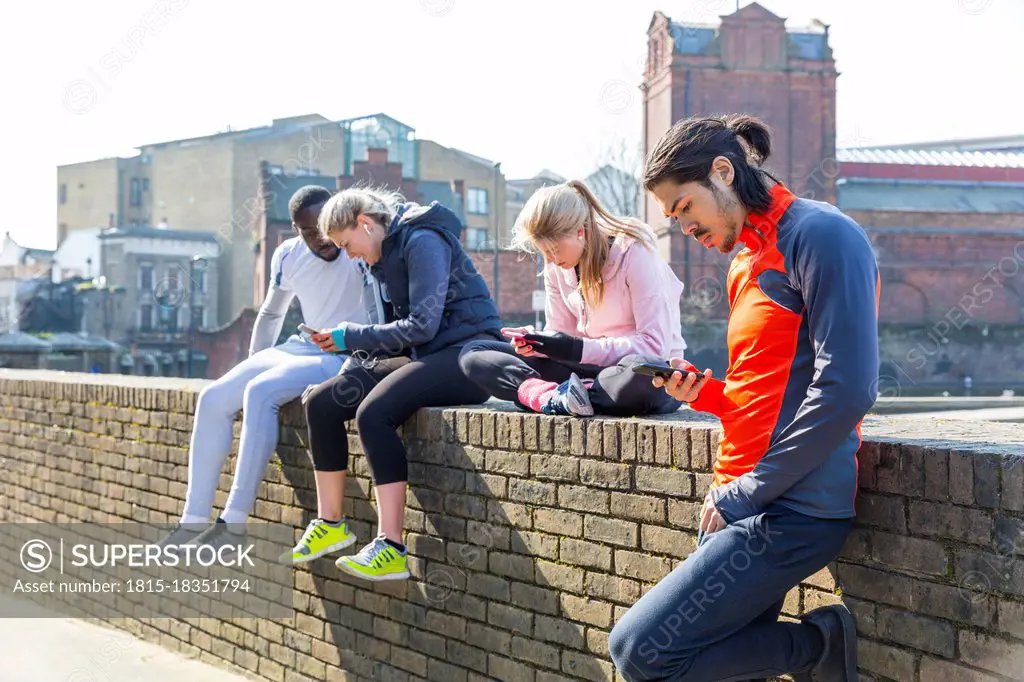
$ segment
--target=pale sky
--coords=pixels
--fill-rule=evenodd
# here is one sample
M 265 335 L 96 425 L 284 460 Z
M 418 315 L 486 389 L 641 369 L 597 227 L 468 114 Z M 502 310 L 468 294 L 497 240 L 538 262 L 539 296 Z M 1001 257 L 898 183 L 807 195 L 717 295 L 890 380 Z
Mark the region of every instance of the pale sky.
M 4 228 L 25 245 L 53 248 L 56 240 L 56 165 L 131 153 L 140 144 L 267 124 L 274 118 L 316 112 L 334 119 L 384 112 L 414 127 L 420 136 L 501 162 L 507 177 L 526 177 L 546 167 L 566 176 L 586 176 L 609 141 L 640 138 L 642 105 L 639 87 L 649 20 L 656 9 L 677 20 L 711 22 L 735 9 L 735 0 L 343 0 L 312 0 L 290 3 L 261 0 L 97 0 L 89 2 L 20 3 L 7 11 L 0 29 L 4 102 L 0 144 L 6 158 L 1 171 L 8 194 Z M 763 5 L 797 27 L 817 18 L 829 24 L 838 70 L 838 144 L 845 146 L 1024 133 L 1024 97 L 1022 93 L 1024 0 L 762 0 Z

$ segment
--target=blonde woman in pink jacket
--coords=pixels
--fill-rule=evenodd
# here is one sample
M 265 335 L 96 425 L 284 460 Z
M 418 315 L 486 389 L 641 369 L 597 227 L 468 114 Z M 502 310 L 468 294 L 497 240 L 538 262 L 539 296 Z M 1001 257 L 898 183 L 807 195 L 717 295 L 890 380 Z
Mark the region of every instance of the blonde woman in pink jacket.
M 646 362 L 668 366 L 667 359 L 683 357 L 686 346 L 681 334 L 680 301 L 683 285 L 656 251 L 653 230 L 638 220 L 611 216 L 585 184 L 576 180 L 538 190 L 525 205 L 515 227 L 517 246 L 539 250 L 545 259 L 546 325 L 542 332 L 530 327 L 506 328 L 501 331 L 511 340 L 470 342 L 460 353 L 460 365 L 465 375 L 499 399 L 512 401 L 522 409 L 544 413 L 585 417 L 594 415 L 635 416 L 673 412 L 682 404 L 652 385 L 651 377 L 633 372 L 633 367 Z

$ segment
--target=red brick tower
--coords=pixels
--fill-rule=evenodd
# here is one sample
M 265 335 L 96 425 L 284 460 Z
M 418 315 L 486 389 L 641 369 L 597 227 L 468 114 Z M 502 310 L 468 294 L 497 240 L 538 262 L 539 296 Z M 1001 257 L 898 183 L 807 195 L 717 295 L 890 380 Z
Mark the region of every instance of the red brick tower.
M 722 19 L 718 27 L 678 23 L 656 11 L 648 29 L 649 49 L 644 81 L 644 146 L 646 155 L 673 123 L 690 115 L 748 113 L 764 119 L 773 131 L 773 154 L 766 165 L 800 196 L 835 202 L 835 102 L 837 73 L 828 40 L 827 26 L 815 31 L 786 30 L 785 21 L 755 2 Z M 676 230 L 671 238 L 662 237 L 662 249 L 691 292 L 725 278 L 720 271 L 728 259 L 686 242 Z M 648 195 L 644 208 L 646 220 L 661 232 L 669 225 Z

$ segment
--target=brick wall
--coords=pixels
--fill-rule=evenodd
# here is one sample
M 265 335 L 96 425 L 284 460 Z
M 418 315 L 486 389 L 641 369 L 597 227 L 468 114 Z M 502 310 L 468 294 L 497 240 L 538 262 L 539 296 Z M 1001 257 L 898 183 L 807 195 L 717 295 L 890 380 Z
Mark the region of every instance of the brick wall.
M 377 586 L 345 578 L 325 559 L 294 571 L 297 612 L 292 621 L 192 619 L 115 622 L 171 648 L 219 665 L 234 665 L 276 682 L 342 680 L 555 682 L 616 679 L 607 654 L 608 630 L 637 598 L 684 559 L 695 543 L 695 513 L 708 486 L 718 432 L 716 423 L 685 412 L 671 418 L 575 420 L 484 409 L 423 410 L 402 428 L 409 447 L 411 487 L 406 522 L 413 580 Z M 982 442 L 975 427 L 885 418 L 864 426 L 857 526 L 838 560 L 791 591 L 784 612 L 788 616 L 841 599 L 854 611 L 859 625 L 862 680 L 942 682 L 1019 680 L 1024 669 L 1024 532 L 1024 427 L 987 423 Z M 8 371 L 0 373 L 1 512 L 5 521 L 130 520 L 161 524 L 174 520 L 185 492 L 187 447 L 199 381 Z M 316 506 L 300 413 L 294 404 L 283 409 L 279 451 L 261 487 L 255 517 L 294 526 L 297 535 Z M 351 433 L 354 450 L 345 510 L 361 540 L 367 540 L 375 522 L 367 463 Z M 224 475 L 216 504 L 224 505 L 230 477 Z

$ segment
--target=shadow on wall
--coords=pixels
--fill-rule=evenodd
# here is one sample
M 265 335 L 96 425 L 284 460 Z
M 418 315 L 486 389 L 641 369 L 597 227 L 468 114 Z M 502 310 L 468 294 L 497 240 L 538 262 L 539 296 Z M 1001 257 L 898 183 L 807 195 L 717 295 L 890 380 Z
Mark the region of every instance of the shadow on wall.
M 345 575 L 333 565 L 338 556 L 355 552 L 373 537 L 378 517 L 371 498 L 371 473 L 353 424 L 346 428 L 351 457 L 343 510 L 358 541 L 352 549 L 297 567 L 296 587 L 309 582 L 300 574 L 307 573 L 318 598 L 310 599 L 310 613 L 326 620 L 327 641 L 333 641 L 337 654 L 333 664 L 367 679 L 404 679 L 411 670 L 430 679 L 465 679 L 466 668 L 503 679 L 532 679 L 534 664 L 562 670 L 561 644 L 582 651 L 564 658 L 572 673 L 586 679 L 610 679 L 612 664 L 593 655 L 607 656 L 607 647 L 586 653 L 588 625 L 564 621 L 562 601 L 586 602 L 564 591 L 581 592 L 584 584 L 575 584 L 572 570 L 558 564 L 558 543 L 553 536 L 533 532 L 532 504 L 557 505 L 554 482 L 533 482 L 514 477 L 527 476 L 537 445 L 521 442 L 514 446 L 519 452 L 503 452 L 453 441 L 483 442 L 467 422 L 411 419 L 399 431 L 408 449 L 409 485 L 405 522 L 411 580 L 371 584 Z M 303 525 L 316 516 L 317 502 L 313 472 L 300 448 L 288 448 L 281 469 L 304 510 Z M 611 593 L 592 593 L 628 607 L 640 596 L 609 583 Z M 528 644 L 533 652 L 531 659 L 517 662 L 509 658 L 509 644 Z M 597 625 L 610 628 L 612 616 L 610 605 L 607 612 L 591 615 Z M 394 660 L 400 646 L 404 649 L 400 668 L 385 662 Z M 541 632 L 550 632 L 546 645 L 532 640 Z M 480 472 L 499 470 L 513 478 Z M 495 442 L 501 442 L 501 432 L 494 432 Z

